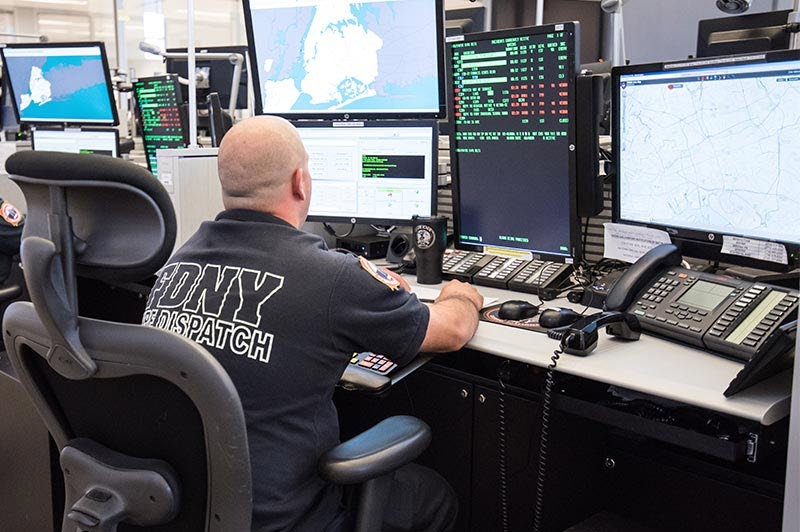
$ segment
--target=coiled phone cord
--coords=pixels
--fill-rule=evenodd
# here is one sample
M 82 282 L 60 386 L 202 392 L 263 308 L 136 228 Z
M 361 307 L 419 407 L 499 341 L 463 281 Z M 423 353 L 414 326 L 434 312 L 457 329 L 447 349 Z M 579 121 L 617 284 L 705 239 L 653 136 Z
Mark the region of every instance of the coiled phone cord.
M 563 351 L 560 347 L 555 350 L 551 359 L 551 364 L 547 366 L 547 371 L 542 398 L 542 408 L 540 428 L 539 449 L 539 458 L 534 509 L 534 519 L 533 528 L 534 532 L 540 532 L 542 525 L 544 502 L 544 492 L 546 479 L 547 457 L 547 450 L 549 434 L 549 427 L 551 414 L 552 390 L 554 383 L 554 372 L 561 354 Z
M 499 480 L 499 491 L 501 507 L 502 532 L 508 532 L 508 517 L 507 484 L 506 423 L 505 400 L 505 391 L 506 385 L 503 379 L 503 367 L 498 373 L 498 421 L 499 425 L 498 438 Z M 503 365 L 507 366 L 507 363 Z

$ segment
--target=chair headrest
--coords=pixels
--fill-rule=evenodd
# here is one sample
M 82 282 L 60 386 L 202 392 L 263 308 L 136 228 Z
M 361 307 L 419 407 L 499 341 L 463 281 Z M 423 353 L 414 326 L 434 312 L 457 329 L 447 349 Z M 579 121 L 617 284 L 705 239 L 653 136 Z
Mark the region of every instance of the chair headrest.
M 167 260 L 173 249 L 177 230 L 174 210 L 170 198 L 161 184 L 149 171 L 128 161 L 101 155 L 78 154 L 42 151 L 27 151 L 14 153 L 6 162 L 6 170 L 10 178 L 17 183 L 25 194 L 28 210 L 23 237 L 34 236 L 50 238 L 50 215 L 59 214 L 60 207 L 52 199 L 62 193 L 66 200 L 66 214 L 71 218 L 75 245 L 75 266 L 77 275 L 101 280 L 121 282 L 141 280 L 155 273 Z

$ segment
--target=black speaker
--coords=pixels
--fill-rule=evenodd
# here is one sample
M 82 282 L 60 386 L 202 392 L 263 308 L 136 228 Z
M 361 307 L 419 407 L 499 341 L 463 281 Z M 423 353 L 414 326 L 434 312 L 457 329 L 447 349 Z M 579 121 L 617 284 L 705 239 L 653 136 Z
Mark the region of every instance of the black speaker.
M 603 91 L 603 75 L 584 75 L 577 77 L 576 88 L 576 187 L 577 213 L 579 217 L 588 217 L 596 215 L 603 210 L 603 178 L 599 173 L 599 155 L 598 126 L 602 115 L 604 98 Z
M 401 264 L 405 255 L 412 249 L 411 235 L 404 233 L 391 233 L 386 258 L 387 261 L 392 263 Z

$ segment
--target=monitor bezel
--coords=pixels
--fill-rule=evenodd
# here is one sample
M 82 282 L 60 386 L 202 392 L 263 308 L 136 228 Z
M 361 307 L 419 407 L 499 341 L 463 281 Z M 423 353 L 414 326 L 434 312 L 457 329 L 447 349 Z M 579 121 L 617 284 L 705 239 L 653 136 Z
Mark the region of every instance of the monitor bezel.
M 437 37 L 437 65 L 439 85 L 438 90 L 439 105 L 438 111 L 432 112 L 413 112 L 395 111 L 379 112 L 359 110 L 344 112 L 324 112 L 320 111 L 310 112 L 271 112 L 265 113 L 262 98 L 260 72 L 254 37 L 250 4 L 250 0 L 243 0 L 243 9 L 250 62 L 255 106 L 254 113 L 258 115 L 270 114 L 283 117 L 289 120 L 315 119 L 334 120 L 400 119 L 430 119 L 445 118 L 447 109 L 446 92 L 444 77 L 445 68 L 444 47 L 444 0 L 430 0 L 435 2 Z
M 116 153 L 112 156 L 116 158 L 120 156 L 120 137 L 119 130 L 113 127 L 103 128 L 81 128 L 74 131 L 68 131 L 67 129 L 59 128 L 38 127 L 38 128 L 31 128 L 31 150 L 36 152 L 36 140 L 37 132 L 51 132 L 55 131 L 62 132 L 65 134 L 78 133 L 94 133 L 103 132 L 108 133 L 113 132 L 115 139 L 115 147 Z
M 300 121 L 291 121 L 296 128 L 341 128 L 345 129 L 358 128 L 394 128 L 401 127 L 405 128 L 420 127 L 431 129 L 431 211 L 430 216 L 437 216 L 438 192 L 438 125 L 435 119 L 420 119 L 416 120 L 390 120 L 355 122 L 346 122 L 327 120 L 312 121 L 308 120 Z M 413 226 L 413 220 L 409 218 L 373 217 L 339 216 L 334 216 L 314 214 L 308 214 L 306 221 L 312 222 L 333 223 L 368 224 L 384 226 Z
M 179 95 L 178 100 L 180 100 L 180 88 L 178 76 L 174 74 L 165 74 L 163 75 L 142 77 L 133 81 L 133 96 L 139 112 L 139 117 L 141 117 L 141 108 L 139 108 L 138 97 L 136 94 L 136 83 L 160 79 L 161 80 L 171 81 L 175 88 L 176 93 Z M 183 136 L 184 148 L 189 144 L 188 119 L 188 115 L 185 104 L 183 104 L 179 101 L 177 105 L 179 111 L 181 122 Z M 155 174 L 153 171 L 150 159 L 147 155 L 147 148 L 148 142 L 142 130 L 142 142 L 148 169 L 150 172 Z
M 673 243 L 679 247 L 685 256 L 708 261 L 781 272 L 790 270 L 800 265 L 800 243 L 764 239 L 738 233 L 724 233 L 660 224 L 649 223 L 623 218 L 621 212 L 621 201 L 620 194 L 621 180 L 620 141 L 620 78 L 625 75 L 692 70 L 751 64 L 759 64 L 800 60 L 800 50 L 782 50 L 776 51 L 667 62 L 658 62 L 612 68 L 612 135 L 613 171 L 612 218 L 614 222 L 662 230 L 668 233 Z M 733 236 L 762 241 L 776 242 L 786 247 L 788 263 L 787 265 L 740 256 L 721 253 L 723 236 Z
M 19 124 L 47 124 L 51 125 L 56 124 L 83 126 L 119 126 L 119 120 L 116 101 L 113 92 L 113 86 L 111 80 L 109 64 L 104 42 L 98 41 L 88 41 L 86 42 L 72 42 L 62 43 L 58 42 L 36 43 L 17 43 L 7 44 L 0 48 L 0 55 L 3 61 L 3 76 L 8 78 L 8 87 L 15 116 Z M 22 119 L 19 112 L 16 95 L 8 68 L 5 53 L 5 49 L 36 49 L 59 48 L 71 48 L 94 47 L 99 47 L 104 73 L 108 99 L 113 118 L 109 121 L 74 121 L 34 119 Z
M 583 255 L 580 246 L 580 221 L 577 215 L 577 193 L 576 174 L 577 162 L 575 149 L 570 150 L 568 156 L 568 167 L 570 218 L 569 238 L 570 252 L 564 253 L 505 246 L 469 243 L 460 241 L 461 229 L 461 205 L 458 155 L 456 151 L 456 126 L 451 117 L 449 121 L 450 130 L 449 139 L 452 184 L 454 229 L 455 233 L 453 241 L 455 249 L 482 252 L 487 248 L 496 249 L 508 249 L 510 253 L 524 252 L 531 253 L 534 259 L 568 263 L 578 263 Z M 452 96 L 452 60 L 451 43 L 469 42 L 494 38 L 503 38 L 557 32 L 556 26 L 562 25 L 572 36 L 572 49 L 569 55 L 572 89 L 568 107 L 569 116 L 573 117 L 569 124 L 568 137 L 571 146 L 577 146 L 575 113 L 576 107 L 576 82 L 580 66 L 580 45 L 579 22 L 564 22 L 537 26 L 531 26 L 466 34 L 462 36 L 454 36 L 448 39 L 447 45 L 448 96 Z M 453 117 L 453 97 L 448 97 L 448 116 Z

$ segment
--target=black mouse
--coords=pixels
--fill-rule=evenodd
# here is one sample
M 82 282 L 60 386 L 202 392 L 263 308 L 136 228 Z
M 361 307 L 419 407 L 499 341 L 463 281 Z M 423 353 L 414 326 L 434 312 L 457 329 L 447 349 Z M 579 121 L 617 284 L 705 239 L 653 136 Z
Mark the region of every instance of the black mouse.
M 552 308 L 548 308 L 543 311 L 539 317 L 539 322 L 540 326 L 550 329 L 570 325 L 582 317 L 582 315 L 569 308 L 560 308 L 556 309 Z
M 498 318 L 506 320 L 520 320 L 530 318 L 536 315 L 539 310 L 539 306 L 522 300 L 513 300 L 502 303 L 498 311 Z

